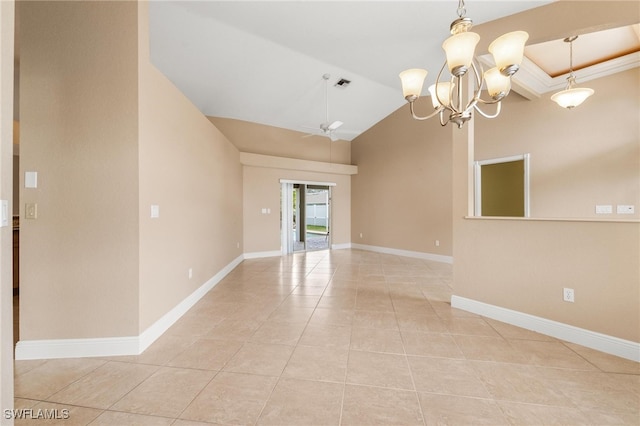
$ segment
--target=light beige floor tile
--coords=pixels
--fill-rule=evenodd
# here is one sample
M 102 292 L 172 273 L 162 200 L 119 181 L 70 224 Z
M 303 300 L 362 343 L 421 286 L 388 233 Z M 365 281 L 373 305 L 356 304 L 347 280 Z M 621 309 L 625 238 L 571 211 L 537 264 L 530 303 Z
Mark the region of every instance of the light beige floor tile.
M 278 380 L 274 377 L 220 372 L 179 416 L 183 419 L 221 424 L 231 424 L 250 425 L 254 424 Z
M 245 343 L 241 349 L 237 352 L 225 366 L 222 370 L 230 372 L 245 373 L 273 376 L 279 376 L 284 369 L 295 347 L 284 345 L 261 344 L 255 343 Z
M 201 422 L 189 420 L 176 419 L 171 425 L 174 426 L 210 426 L 211 424 L 212 423 L 205 422 Z
M 344 384 L 288 379 L 283 378 L 278 382 L 261 415 L 257 424 L 264 425 L 339 425 L 341 405 Z
M 344 309 L 346 310 L 351 309 L 355 309 L 355 296 L 330 296 L 324 295 L 320 300 L 316 308 Z
M 394 312 L 366 311 L 356 311 L 352 324 L 353 327 L 366 328 L 388 329 L 399 330 L 397 321 Z
M 447 395 L 442 395 L 427 393 L 419 393 L 420 401 L 427 425 L 509 425 L 509 422 L 502 412 L 499 406 L 491 399 L 472 398 L 459 396 Z
M 213 329 L 217 323 L 221 322 L 225 318 L 221 316 L 214 316 L 206 314 L 201 314 L 197 315 L 189 312 L 179 320 L 171 327 L 167 331 L 165 335 L 182 336 L 188 336 L 199 337 L 205 335 Z
M 406 357 L 402 355 L 378 353 L 354 351 L 350 351 L 349 356 L 347 374 L 347 383 L 402 389 L 415 390 Z
M 222 340 L 244 342 L 250 338 L 260 326 L 263 322 L 253 319 L 249 320 L 235 319 L 228 318 L 221 322 L 203 337 Z
M 101 409 L 107 409 L 158 370 L 157 366 L 132 363 L 116 362 L 111 361 L 105 364 L 48 398 L 57 403 L 76 405 Z
M 14 360 L 14 376 L 18 376 L 24 374 L 37 367 L 47 362 L 49 360 Z
M 493 398 L 507 401 L 556 406 L 574 407 L 572 401 L 561 392 L 561 385 L 542 379 L 539 373 L 540 368 L 527 365 L 472 361 L 473 366 L 490 394 Z
M 177 417 L 192 401 L 214 376 L 216 372 L 168 367 L 163 367 L 112 406 L 111 410 L 142 414 L 170 417 Z
M 105 364 L 107 361 L 94 359 L 57 359 L 45 362 L 23 374 L 16 376 L 14 383 L 14 393 L 15 397 L 19 397 L 40 400 L 44 400 L 51 395 Z
M 469 361 L 453 359 L 409 356 L 408 359 L 411 370 L 417 391 L 462 396 L 486 398 L 490 397 L 489 393 L 475 371 L 473 365 Z
M 639 423 L 640 413 L 636 412 L 617 412 L 609 410 L 607 411 L 603 411 L 585 408 L 580 408 L 584 415 L 589 420 L 587 424 L 594 425 L 622 425 L 637 426 Z
M 344 348 L 304 346 L 298 345 L 295 350 L 284 371 L 281 377 L 323 381 L 330 381 L 344 383 L 347 367 L 348 353 L 348 349 Z
M 198 337 L 193 336 L 185 336 L 163 335 L 140 355 L 111 357 L 106 359 L 116 360 L 123 362 L 128 362 L 144 364 L 164 365 L 192 345 Z
M 404 348 L 400 332 L 396 330 L 365 328 L 357 328 L 353 327 L 351 337 L 351 349 L 359 351 L 380 352 L 389 353 L 404 354 Z
M 482 318 L 503 337 L 507 339 L 520 339 L 525 340 L 548 341 L 558 341 L 555 338 L 532 331 L 488 318 Z
M 144 415 L 112 411 L 105 411 L 100 416 L 90 423 L 91 426 L 112 426 L 117 425 L 122 426 L 126 425 L 147 426 L 156 426 L 171 425 L 175 419 L 170 418 Z
M 328 308 L 316 308 L 309 322 L 309 326 L 314 325 L 333 325 L 350 327 L 354 318 L 355 314 L 354 310 L 350 309 Z
M 462 335 L 480 336 L 499 337 L 501 336 L 482 318 L 457 317 L 452 317 L 447 319 L 443 319 L 443 322 L 451 334 Z
M 556 341 L 538 341 L 516 340 L 510 340 L 511 346 L 517 349 L 523 354 L 526 363 L 543 366 L 582 370 L 598 370 L 595 366 L 560 342 Z
M 640 375 L 640 363 L 612 355 L 601 352 L 575 344 L 564 342 L 566 346 L 574 351 L 591 363 L 601 369 L 602 371 L 614 373 L 622 373 Z
M 416 392 L 401 390 L 352 385 L 346 385 L 344 398 L 341 425 L 420 425 L 424 424 Z
M 510 344 L 510 342 L 499 336 L 495 337 L 485 336 L 454 335 L 453 337 L 456 343 L 467 359 L 474 360 L 492 361 L 514 363 L 526 363 L 527 359 L 524 354 Z
M 396 312 L 396 316 L 398 325 L 401 330 L 429 333 L 448 333 L 448 329 L 440 318 L 434 314 L 423 314 L 412 312 Z
M 326 286 L 296 286 L 292 292 L 292 295 L 317 296 L 321 296 L 325 292 Z
M 309 324 L 306 328 L 299 342 L 300 345 L 313 346 L 343 348 L 348 349 L 350 344 L 351 334 L 351 329 L 352 328 L 334 325 L 323 325 Z
M 406 353 L 410 355 L 464 359 L 464 356 L 453 337 L 448 334 L 428 333 L 424 333 L 408 331 L 403 330 L 401 333 L 403 340 Z
M 271 322 L 298 323 L 307 323 L 313 313 L 314 308 L 298 308 L 284 307 L 277 309 L 269 316 L 267 320 Z
M 593 424 L 587 416 L 577 408 L 571 407 L 558 407 L 542 405 L 518 403 L 505 401 L 497 401 L 499 405 L 511 423 L 515 425 L 529 425 L 533 426 L 544 425 L 584 425 Z
M 58 425 L 81 426 L 87 425 L 101 414 L 103 410 L 52 403 L 50 402 L 41 402 L 32 407 L 32 412 L 29 413 L 33 418 L 26 421 L 16 421 L 16 426 L 25 425 Z
M 283 301 L 279 308 L 315 308 L 319 301 L 322 295 L 311 295 L 291 294 Z M 299 288 L 305 288 L 303 287 L 296 287 Z M 310 287 L 313 288 L 319 288 L 317 287 Z
M 168 366 L 208 370 L 220 370 L 242 346 L 243 342 L 206 339 L 199 339 L 191 346 L 181 354 L 174 358 L 167 364 Z
M 296 345 L 301 336 L 306 324 L 302 322 L 289 323 L 283 322 L 275 322 L 267 321 L 260 326 L 248 340 L 249 342 L 260 343 L 292 345 L 292 346 Z

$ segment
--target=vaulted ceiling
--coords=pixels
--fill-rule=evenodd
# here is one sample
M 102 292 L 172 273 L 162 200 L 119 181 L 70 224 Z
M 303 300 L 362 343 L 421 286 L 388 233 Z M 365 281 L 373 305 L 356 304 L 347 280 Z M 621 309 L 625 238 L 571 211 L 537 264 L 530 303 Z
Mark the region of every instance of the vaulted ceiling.
M 458 1 L 159 1 L 150 3 L 151 61 L 206 115 L 244 120 L 304 132 L 316 129 L 325 121 L 325 90 L 323 74 L 330 74 L 328 89 L 329 121 L 339 120 L 345 123 L 336 134 L 342 139 L 351 140 L 404 104 L 398 73 L 408 68 L 427 68 L 430 72 L 426 84 L 433 82 L 444 60 L 441 44 L 449 35 L 449 25 L 457 16 Z M 478 1 L 468 0 L 465 13 L 477 25 L 547 4 L 552 0 L 512 1 Z M 352 81 L 346 88 L 333 86 L 340 78 Z

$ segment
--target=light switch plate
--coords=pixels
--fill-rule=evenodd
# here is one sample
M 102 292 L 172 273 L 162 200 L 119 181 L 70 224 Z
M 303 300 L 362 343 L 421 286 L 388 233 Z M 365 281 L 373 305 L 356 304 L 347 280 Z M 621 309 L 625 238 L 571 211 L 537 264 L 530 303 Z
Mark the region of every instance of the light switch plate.
M 8 200 L 1 200 L 1 218 L 0 227 L 8 227 L 9 225 L 9 204 Z
M 159 218 L 160 214 L 159 209 L 159 205 L 151 205 L 151 218 Z
M 37 204 L 35 203 L 26 203 L 25 206 L 25 218 L 28 219 L 37 219 Z
M 37 175 L 38 173 L 34 171 L 28 171 L 26 172 L 25 173 L 25 188 L 37 188 Z

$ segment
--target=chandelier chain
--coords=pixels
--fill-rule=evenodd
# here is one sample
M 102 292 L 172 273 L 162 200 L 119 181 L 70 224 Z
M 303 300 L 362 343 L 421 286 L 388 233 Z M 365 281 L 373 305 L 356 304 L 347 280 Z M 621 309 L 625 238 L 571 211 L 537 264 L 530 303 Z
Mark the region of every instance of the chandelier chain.
M 457 9 L 457 13 L 459 18 L 463 18 L 466 14 L 466 10 L 464 0 L 459 0 L 458 8 Z

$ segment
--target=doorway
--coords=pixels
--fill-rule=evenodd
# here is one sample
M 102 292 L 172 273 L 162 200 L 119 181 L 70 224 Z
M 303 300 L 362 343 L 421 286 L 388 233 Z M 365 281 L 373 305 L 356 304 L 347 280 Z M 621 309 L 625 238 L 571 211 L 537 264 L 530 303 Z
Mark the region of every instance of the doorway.
M 331 245 L 331 187 L 336 184 L 308 182 L 281 181 L 281 226 L 282 250 L 283 254 L 329 249 Z

